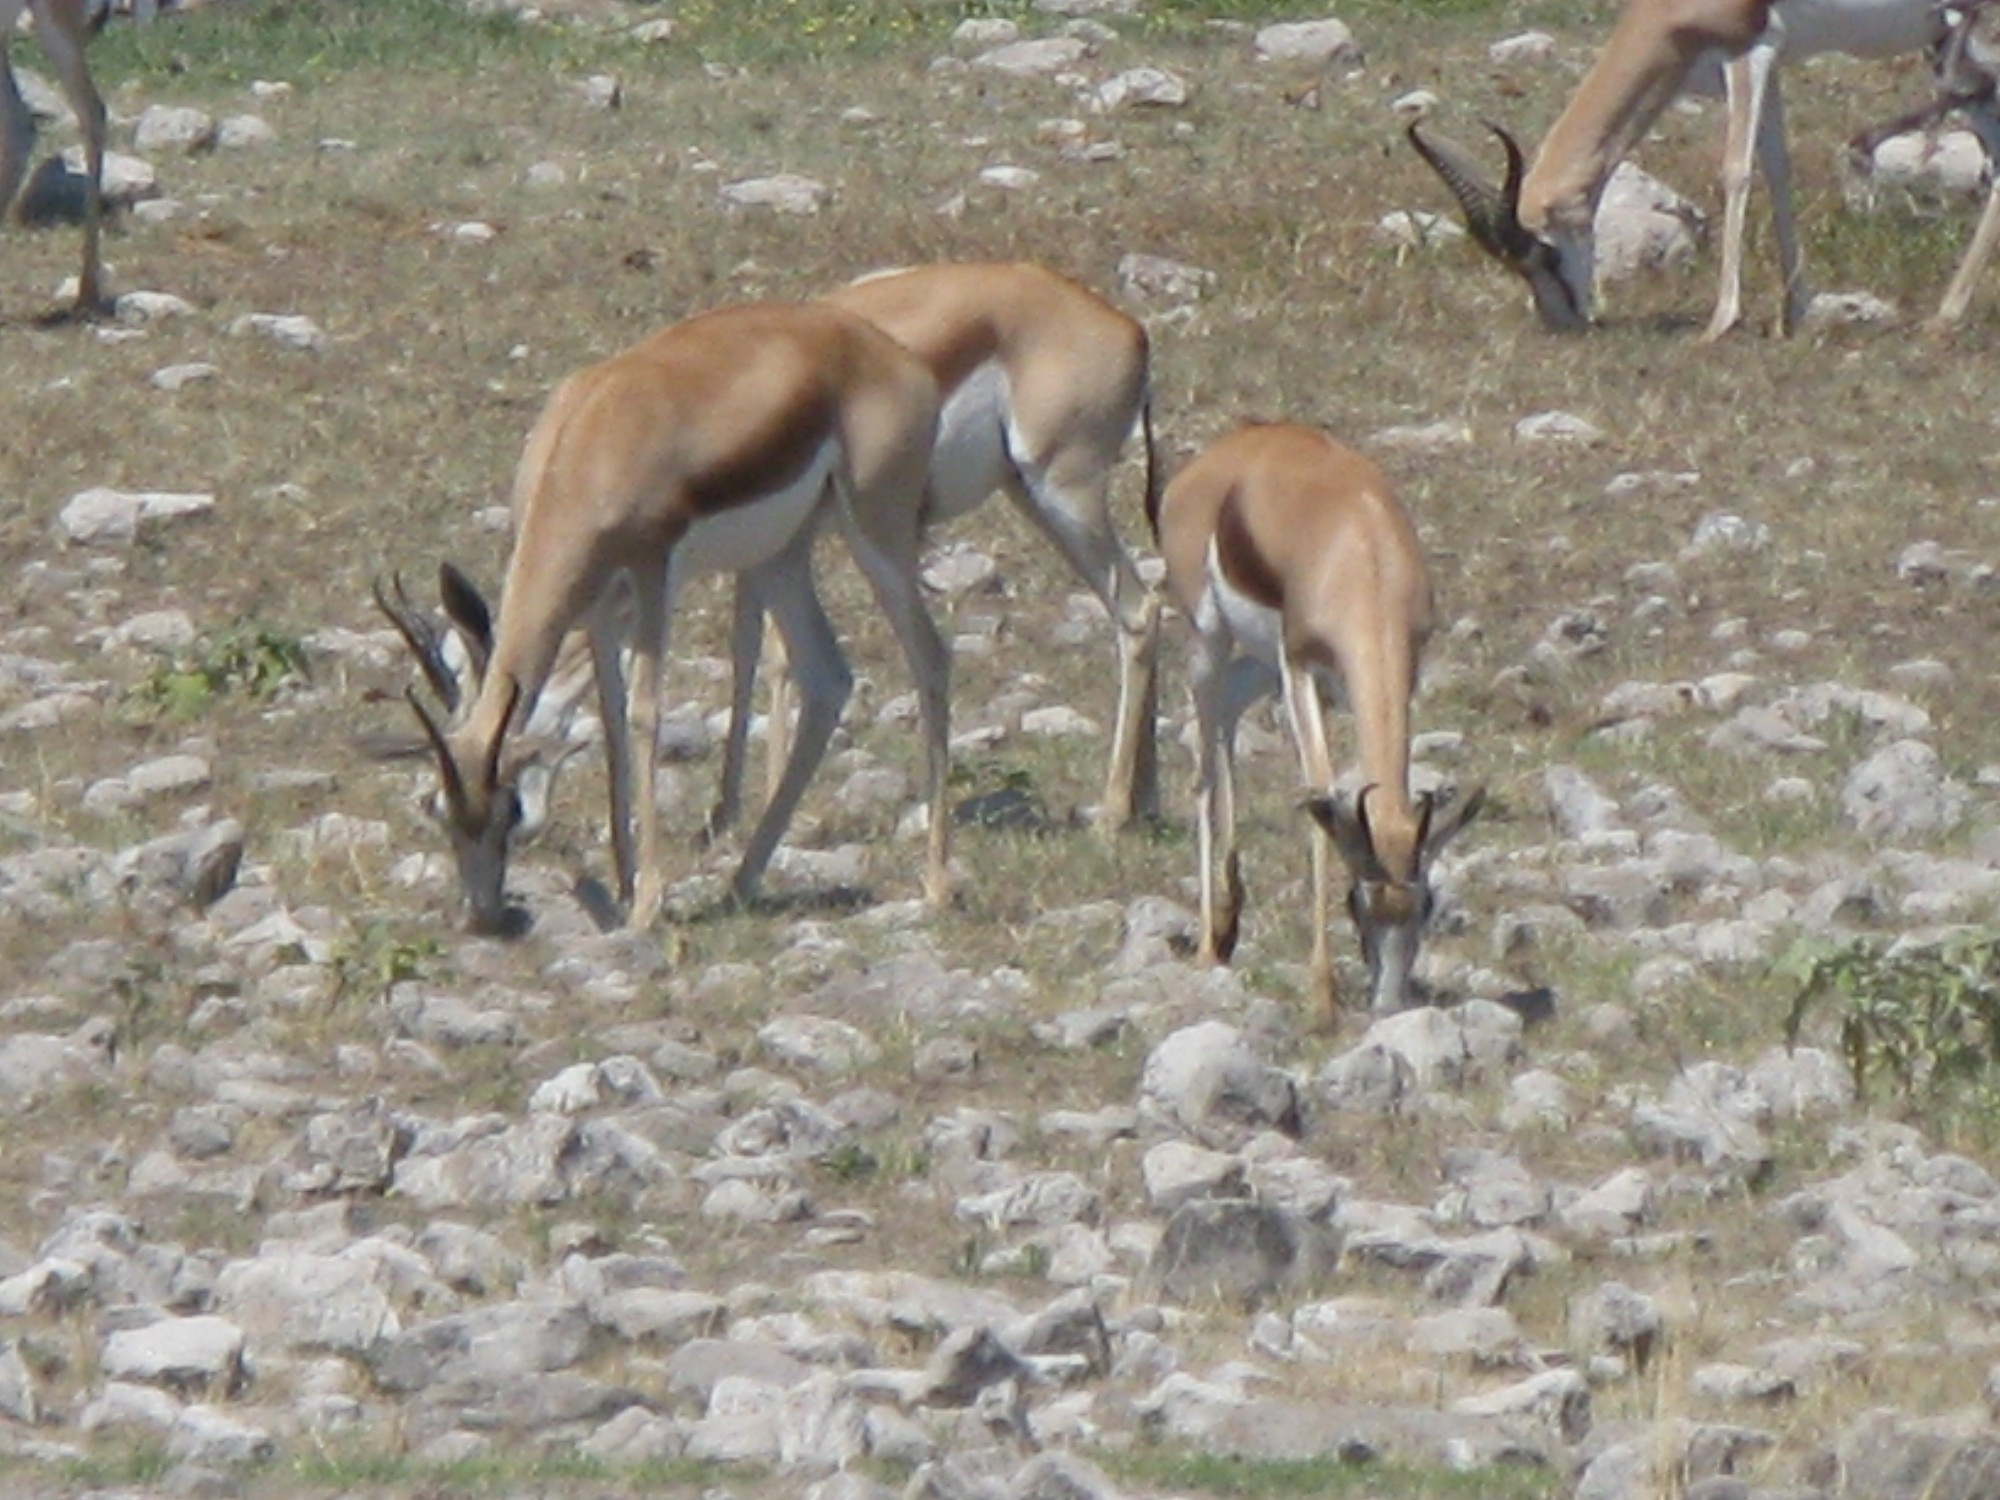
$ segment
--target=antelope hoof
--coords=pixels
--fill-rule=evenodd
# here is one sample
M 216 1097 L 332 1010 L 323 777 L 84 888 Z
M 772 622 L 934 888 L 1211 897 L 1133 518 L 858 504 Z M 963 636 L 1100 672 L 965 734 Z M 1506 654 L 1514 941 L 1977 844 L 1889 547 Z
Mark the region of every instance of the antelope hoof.
M 707 816 L 697 836 L 697 846 L 704 850 L 715 848 L 735 822 L 737 809 L 718 804 Z
M 1700 336 L 1700 343 L 1711 344 L 1718 342 L 1741 325 L 1740 315 L 1731 314 L 1727 315 L 1718 314 L 1709 324 Z
M 646 879 L 639 882 L 627 914 L 626 926 L 643 932 L 653 926 L 659 916 L 662 905 L 662 893 L 657 879 Z
M 1339 1031 L 1342 1018 L 1342 1009 L 1337 981 L 1330 966 L 1323 969 L 1316 966 L 1309 982 L 1312 1005 L 1321 1026 L 1328 1034 Z

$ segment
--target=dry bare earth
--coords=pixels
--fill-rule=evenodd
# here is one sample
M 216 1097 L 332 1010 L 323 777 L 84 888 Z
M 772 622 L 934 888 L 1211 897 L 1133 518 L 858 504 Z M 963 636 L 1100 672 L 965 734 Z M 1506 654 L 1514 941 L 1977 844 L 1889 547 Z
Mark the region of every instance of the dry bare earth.
M 252 91 L 191 18 L 140 67 L 114 36 L 101 54 L 123 145 L 148 104 L 263 117 L 272 140 L 152 161 L 178 209 L 113 237 L 114 286 L 173 292 L 187 311 L 115 330 L 37 324 L 75 250 L 67 233 L 6 238 L 0 653 L 0 1436 L 7 1492 L 542 1493 L 568 1486 L 831 1494 L 1150 1493 L 1236 1480 L 1337 1492 L 1339 1460 L 1382 1459 L 1356 1493 L 1644 1495 L 1733 1473 L 1701 1494 L 1992 1495 L 1984 1412 L 2000 1210 L 1979 1118 L 1857 1105 L 1827 1053 L 1774 1054 L 1791 990 L 1769 965 L 1801 937 L 1989 922 L 2000 881 L 1992 565 L 2000 553 L 1995 285 L 1952 345 L 1917 337 L 1967 225 L 1844 211 L 1834 143 L 1913 98 L 1915 67 L 1822 65 L 1789 82 L 1816 284 L 1893 298 L 1906 319 L 1697 348 L 1711 264 L 1619 287 L 1592 337 L 1555 341 L 1463 246 L 1400 250 L 1375 224 L 1441 195 L 1400 143 L 1391 101 L 1426 86 L 1468 139 L 1478 114 L 1545 125 L 1602 28 L 1570 7 L 1515 6 L 1442 21 L 1384 6 L 1346 14 L 1363 52 L 1324 66 L 1257 62 L 1245 28 L 1022 12 L 1025 36 L 1086 38 L 1057 74 L 1019 79 L 975 63 L 946 6 L 873 52 L 809 66 L 673 40 L 524 38 L 383 71 L 300 63 L 289 92 Z M 1494 807 L 1454 854 L 1428 976 L 1458 1007 L 1325 1036 L 1300 1013 L 1305 858 L 1290 761 L 1275 718 L 1245 726 L 1249 927 L 1234 975 L 1197 974 L 1175 956 L 1192 894 L 1182 669 L 1168 669 L 1172 827 L 1107 844 L 1076 826 L 1102 763 L 1109 631 L 1041 544 L 996 505 L 939 540 L 937 611 L 955 637 L 962 793 L 1025 792 L 1045 831 L 965 830 L 956 909 L 916 907 L 908 683 L 848 564 L 822 564 L 862 685 L 764 910 L 717 911 L 696 881 L 664 931 L 599 935 L 569 889 L 605 866 L 597 769 L 580 757 L 517 880 L 537 930 L 507 946 L 461 938 L 414 768 L 367 762 L 349 736 L 404 727 L 401 660 L 366 602 L 370 575 L 454 557 L 492 581 L 504 547 L 492 517 L 533 410 L 559 375 L 699 307 L 810 291 L 878 265 L 971 256 L 1041 258 L 1119 296 L 1153 328 L 1167 445 L 1183 453 L 1248 414 L 1318 421 L 1383 458 L 1422 524 L 1445 611 L 1420 712 L 1424 783 L 1488 782 Z M 714 768 L 725 597 L 707 590 L 675 622 L 672 819 L 687 872 L 728 868 L 692 844 Z M 201 514 L 143 520 L 128 540 L 70 541 L 57 516 L 88 488 L 214 496 Z M 1711 203 L 1715 110 L 1672 112 L 1642 154 L 1649 171 Z M 826 184 L 816 214 L 725 207 L 722 186 L 783 171 Z M 1170 69 L 1185 103 L 1093 109 L 1094 90 L 1134 67 Z M 1133 253 L 1212 273 L 1164 293 L 1118 285 Z M 260 697 L 242 682 L 299 639 L 311 674 Z M 1556 1014 L 1530 1030 L 1495 999 L 1545 985 Z M 1487 44 L 1539 24 L 1550 54 L 1495 63 Z M 306 317 L 324 336 L 298 349 L 240 319 Z M 1887 751 L 1903 801 L 1850 779 Z M 1553 411 L 1586 423 L 1537 441 L 1516 424 Z M 1763 321 L 1778 300 L 1763 253 L 1752 261 Z

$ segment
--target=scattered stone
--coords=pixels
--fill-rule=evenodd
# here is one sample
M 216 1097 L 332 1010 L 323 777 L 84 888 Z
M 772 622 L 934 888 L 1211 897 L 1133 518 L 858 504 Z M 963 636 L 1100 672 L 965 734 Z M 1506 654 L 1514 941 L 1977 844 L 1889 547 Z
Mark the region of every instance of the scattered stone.
M 1133 253 L 1122 256 L 1118 266 L 1118 280 L 1126 295 L 1141 299 L 1180 302 L 1197 302 L 1216 286 L 1217 276 L 1213 271 L 1152 255 Z
M 1584 445 L 1594 445 L 1604 441 L 1603 430 L 1583 417 L 1563 411 L 1549 411 L 1522 418 L 1514 424 L 1513 433 L 1518 441 L 1533 443 L 1558 443 Z
M 1216 1300 L 1254 1306 L 1287 1287 L 1306 1286 L 1331 1269 L 1339 1244 L 1331 1228 L 1246 1199 L 1206 1199 L 1186 1202 L 1171 1215 L 1148 1267 L 1148 1277 L 1164 1297 L 1185 1302 Z
M 149 104 L 142 112 L 134 128 L 133 145 L 142 153 L 178 152 L 188 154 L 208 149 L 216 145 L 216 125 L 211 116 L 196 108 Z
M 1354 38 L 1348 27 L 1338 20 L 1328 18 L 1314 21 L 1277 23 L 1260 28 L 1253 41 L 1253 56 L 1260 62 L 1302 63 L 1324 65 L 1350 57 L 1356 53 Z
M 738 180 L 723 185 L 719 191 L 726 205 L 738 208 L 768 208 L 777 213 L 806 216 L 817 215 L 831 200 L 831 189 L 819 180 L 798 174 L 783 173 L 770 176 Z
M 1600 282 L 1618 282 L 1645 273 L 1676 269 L 1690 263 L 1706 240 L 1706 218 L 1696 205 L 1627 160 L 1620 163 L 1607 182 L 1594 219 L 1595 270 Z
M 1159 68 L 1138 68 L 1119 73 L 1099 85 L 1091 95 L 1091 106 L 1104 113 L 1124 108 L 1143 106 L 1177 108 L 1186 104 L 1189 96 L 1187 84 L 1176 74 Z
M 1890 840 L 1949 830 L 1963 818 L 1969 797 L 1964 787 L 1945 774 L 1936 751 L 1924 741 L 1904 739 L 1885 747 L 1856 766 L 1842 787 L 1841 800 L 1844 816 L 1863 836 Z
M 1041 78 L 1065 72 L 1077 66 L 1089 54 L 1090 44 L 1080 38 L 1067 36 L 1008 42 L 982 52 L 972 58 L 970 64 L 974 68 L 1023 79 Z
M 301 352 L 320 352 L 331 342 L 325 332 L 310 318 L 303 315 L 253 313 L 243 315 L 232 322 L 228 331 L 232 337 L 257 336 L 283 348 Z
M 1553 53 L 1555 42 L 1550 34 L 1538 30 L 1513 35 L 1494 42 L 1487 47 L 1488 57 L 1497 64 L 1523 63 L 1537 63 L 1547 61 Z
M 1219 1022 L 1203 1022 L 1170 1035 L 1148 1056 L 1140 1082 L 1139 1111 L 1142 1122 L 1187 1132 L 1208 1145 L 1227 1148 L 1262 1130 L 1273 1129 L 1295 1136 L 1301 1132 L 1301 1121 L 1297 1087 L 1291 1076 L 1261 1060 L 1238 1030 Z
M 113 1331 L 98 1356 L 102 1369 L 110 1378 L 162 1385 L 183 1394 L 211 1390 L 221 1395 L 233 1394 L 244 1380 L 245 1331 L 225 1319 L 212 1316 L 163 1319 L 140 1327 Z
M 65 504 L 58 519 L 65 536 L 74 543 L 102 546 L 132 541 L 141 525 L 206 514 L 216 506 L 213 493 L 128 492 L 96 487 L 76 494 Z

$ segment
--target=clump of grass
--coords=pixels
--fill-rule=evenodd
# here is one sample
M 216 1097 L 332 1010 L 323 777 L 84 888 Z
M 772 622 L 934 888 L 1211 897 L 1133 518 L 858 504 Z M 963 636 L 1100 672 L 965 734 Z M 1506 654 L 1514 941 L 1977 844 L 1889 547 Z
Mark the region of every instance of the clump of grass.
M 1858 941 L 1795 956 L 1790 966 L 1799 983 L 1786 1022 L 1787 1041 L 1795 1042 L 1814 1011 L 1831 1006 L 1839 1045 L 1859 1094 L 1898 1100 L 1914 1112 L 1966 1116 L 1989 1130 L 2000 1121 L 2000 936 L 1973 932 L 1926 945 Z
M 460 0 L 399 0 L 392 6 L 364 0 L 261 0 L 251 4 L 205 8 L 195 17 L 168 17 L 153 25 L 112 26 L 91 50 L 92 70 L 107 83 L 135 74 L 175 78 L 184 90 L 220 85 L 239 86 L 257 77 L 306 82 L 357 71 L 474 73 L 502 58 L 541 53 L 554 58 L 583 44 L 584 39 L 566 29 L 528 24 L 510 11 L 473 12 Z
M 440 940 L 428 934 L 408 938 L 378 921 L 360 928 L 350 940 L 335 951 L 332 962 L 337 998 L 361 997 L 373 1000 L 384 995 L 398 984 L 421 979 L 433 972 L 444 951 Z
M 295 636 L 247 620 L 202 637 L 176 653 L 162 656 L 152 672 L 132 691 L 139 704 L 180 719 L 199 717 L 220 695 L 235 694 L 261 701 L 273 698 L 287 687 L 304 682 L 310 676 L 304 644 Z

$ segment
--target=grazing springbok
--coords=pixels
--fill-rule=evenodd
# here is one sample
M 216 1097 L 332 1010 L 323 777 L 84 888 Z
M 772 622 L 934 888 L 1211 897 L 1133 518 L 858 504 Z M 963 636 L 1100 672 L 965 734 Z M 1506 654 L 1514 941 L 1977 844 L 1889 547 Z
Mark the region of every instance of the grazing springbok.
M 9 58 L 9 48 L 23 11 L 32 15 L 37 37 L 83 130 L 86 168 L 84 237 L 76 309 L 86 315 L 96 314 L 104 305 L 100 236 L 102 216 L 102 174 L 107 112 L 86 65 L 86 44 L 109 10 L 85 0 L 0 0 L 0 215 L 12 205 L 26 177 L 36 135 L 35 120 L 22 95 Z
M 1289 424 L 1252 424 L 1233 431 L 1196 457 L 1169 483 L 1152 518 L 1173 598 L 1197 632 L 1193 685 L 1199 732 L 1198 829 L 1202 959 L 1226 963 L 1235 947 L 1244 895 L 1235 834 L 1233 751 L 1237 723 L 1247 707 L 1280 690 L 1312 814 L 1313 921 L 1312 984 L 1332 1020 L 1339 1014 L 1330 948 L 1330 850 L 1337 849 L 1353 878 L 1347 901 L 1368 967 L 1370 1008 L 1389 1011 L 1406 1005 L 1421 934 L 1432 909 L 1429 863 L 1481 807 L 1483 788 L 1440 810 L 1428 793 L 1413 802 L 1409 790 L 1410 707 L 1421 650 L 1433 624 L 1432 596 L 1419 541 L 1385 476 L 1373 463 L 1317 430 Z M 1354 720 L 1361 785 L 1351 807 L 1337 795 L 1324 709 L 1331 695 L 1343 689 Z M 1215 890 L 1219 862 L 1225 891 Z
M 1724 211 L 1719 296 L 1702 338 L 1713 341 L 1740 324 L 1743 245 L 1753 154 L 1769 188 L 1784 295 L 1781 330 L 1796 328 L 1808 305 L 1799 252 L 1778 73 L 1780 63 L 1831 51 L 1876 59 L 1937 46 L 1947 37 L 1948 23 L 1936 0 L 1628 0 L 1604 46 L 1524 171 L 1522 150 L 1508 133 L 1494 125 L 1509 161 L 1504 183 L 1497 190 L 1462 150 L 1409 127 L 1410 141 L 1452 190 L 1479 245 L 1529 283 L 1542 322 L 1560 330 L 1586 326 L 1592 316 L 1595 211 L 1608 178 L 1666 106 L 1685 89 L 1725 93 L 1727 124 L 1722 170 Z
M 1987 160 L 1988 194 L 1977 227 L 1937 311 L 1927 326 L 1938 331 L 1952 328 L 1963 318 L 1979 275 L 2000 240 L 2000 38 L 1981 34 L 1981 23 L 2000 15 L 1996 0 L 1964 0 L 1945 8 L 1951 25 L 1946 41 L 1933 58 L 1937 94 L 1930 104 L 1857 135 L 1850 144 L 1850 156 L 1861 165 L 1871 164 L 1876 148 L 1889 137 L 1916 129 L 1930 128 L 1949 115 L 1958 114 L 1979 140 Z
M 870 275 L 822 299 L 864 317 L 922 360 L 938 381 L 943 401 L 923 520 L 926 526 L 955 519 L 1003 489 L 1109 610 L 1118 643 L 1118 700 L 1099 826 L 1115 829 L 1158 815 L 1156 670 L 1159 604 L 1114 531 L 1109 512 L 1112 480 L 1123 449 L 1135 431 L 1143 436 L 1149 494 L 1154 480 L 1146 333 L 1142 326 L 1079 284 L 1046 268 L 1026 263 L 943 263 Z M 736 696 L 713 830 L 726 825 L 738 810 L 751 691 L 763 632 L 758 601 L 739 585 L 734 643 Z M 769 717 L 773 747 L 781 742 L 785 713 L 780 703 Z
M 947 893 L 948 820 L 944 815 L 949 655 L 921 600 L 918 572 L 922 499 L 938 410 L 936 383 L 922 364 L 865 320 L 829 305 L 757 303 L 695 316 L 561 383 L 536 422 L 517 470 L 512 506 L 513 542 L 496 620 L 475 592 L 445 576 L 447 613 L 472 646 L 478 691 L 448 731 L 413 692 L 408 695 L 441 771 L 432 812 L 448 831 L 474 929 L 503 931 L 508 850 L 533 809 L 520 789 L 540 746 L 508 759 L 510 733 L 528 720 L 572 626 L 586 630 L 603 721 L 617 880 L 634 925 L 649 925 L 661 906 L 655 793 L 661 669 L 673 607 L 686 580 L 713 571 L 744 575 L 777 621 L 803 705 L 782 778 L 749 840 L 734 879 L 739 896 L 751 895 L 835 729 L 853 679 L 814 588 L 810 551 L 821 520 L 836 517 L 911 663 L 920 696 L 931 815 L 925 892 L 936 902 Z M 377 596 L 447 704 L 450 670 L 380 586 Z M 629 706 L 621 647 L 632 650 Z

